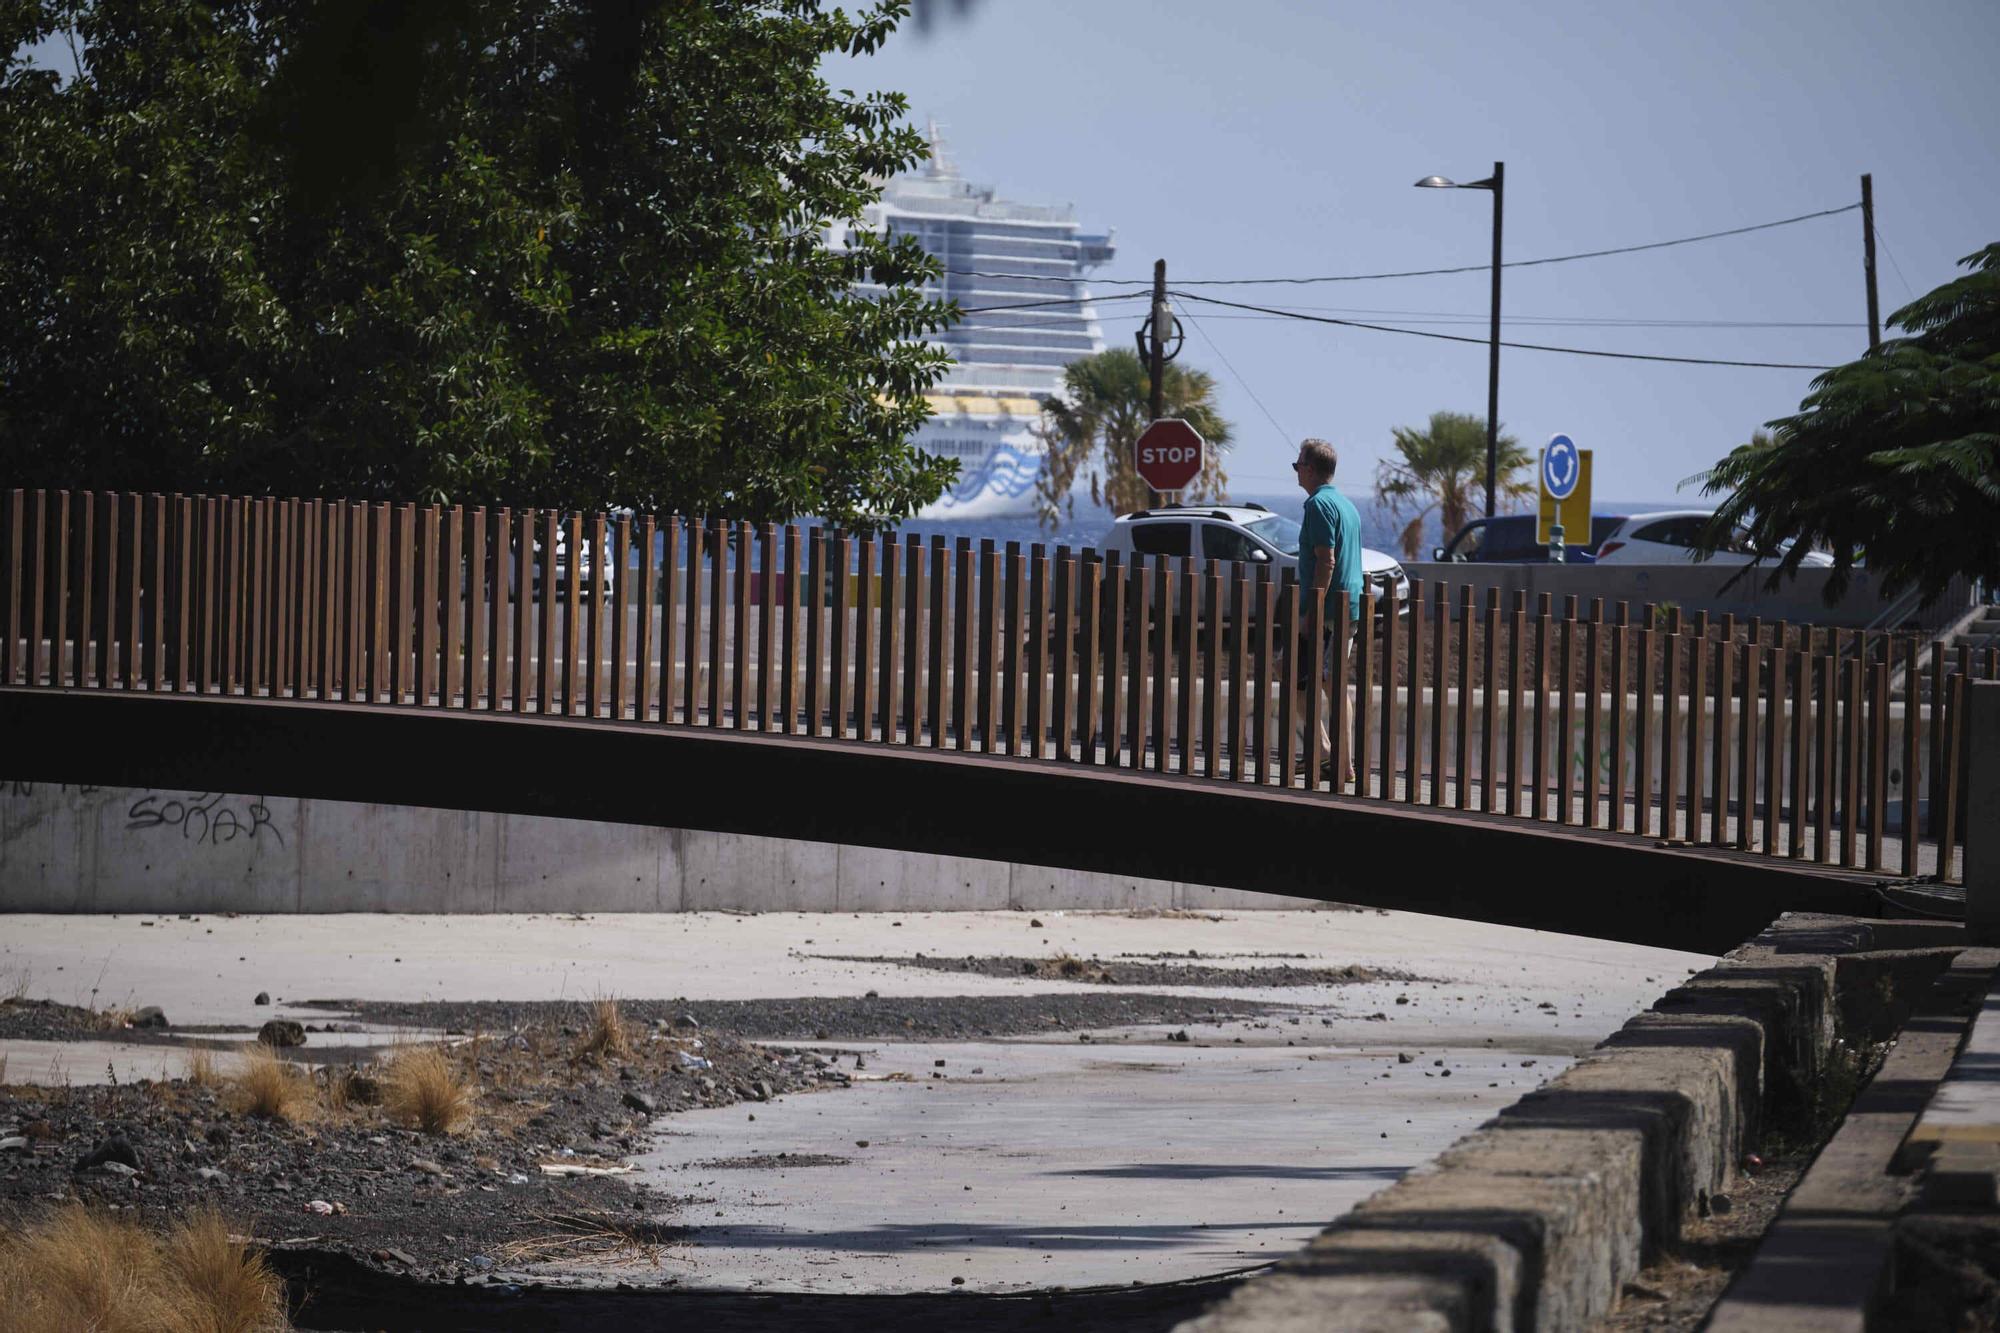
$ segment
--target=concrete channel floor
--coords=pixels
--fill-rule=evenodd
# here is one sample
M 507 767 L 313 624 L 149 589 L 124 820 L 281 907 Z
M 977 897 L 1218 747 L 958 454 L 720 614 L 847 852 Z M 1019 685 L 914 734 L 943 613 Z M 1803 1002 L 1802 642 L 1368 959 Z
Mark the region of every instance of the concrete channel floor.
M 1260 1264 L 1294 1250 L 1336 1215 L 1418 1165 L 1549 1076 L 1708 959 L 1702 956 L 1403 913 L 1322 909 L 1165 915 L 1109 912 L 559 916 L 8 917 L 0 939 L 0 990 L 76 1003 L 162 1006 L 173 1022 L 248 1026 L 306 999 L 586 999 L 604 995 L 724 1000 L 824 995 L 998 995 L 1048 991 L 1076 984 L 841 961 L 825 956 L 1201 954 L 1204 964 L 1395 967 L 1427 979 L 1333 987 L 1147 987 L 1302 1006 L 1292 1015 L 1189 1026 L 1186 1043 L 1158 1027 L 1005 1039 L 791 1043 L 865 1052 L 865 1076 L 851 1088 L 678 1114 L 637 1166 L 665 1191 L 697 1200 L 678 1219 L 693 1230 L 658 1266 L 574 1276 L 738 1289 L 844 1292 L 1022 1288 L 1187 1278 Z M 54 1052 L 9 1044 L 15 1082 L 60 1055 L 62 1071 L 102 1070 L 117 1042 Z M 821 1166 L 715 1165 L 781 1153 L 837 1159 Z M 171 1053 L 127 1046 L 137 1072 L 156 1077 Z M 272 991 L 274 1007 L 252 1007 L 257 990 Z

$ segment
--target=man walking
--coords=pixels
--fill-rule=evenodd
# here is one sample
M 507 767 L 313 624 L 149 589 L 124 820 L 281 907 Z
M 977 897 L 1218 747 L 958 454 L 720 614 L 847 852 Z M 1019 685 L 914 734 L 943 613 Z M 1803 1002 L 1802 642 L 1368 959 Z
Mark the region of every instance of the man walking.
M 1338 461 L 1334 447 L 1324 439 L 1310 438 L 1302 441 L 1294 466 L 1297 482 L 1306 493 L 1299 543 L 1299 577 L 1305 594 L 1322 596 L 1328 634 L 1337 622 L 1338 596 L 1347 597 L 1351 623 L 1356 624 L 1363 587 L 1359 513 L 1355 506 L 1333 483 Z M 1318 735 L 1323 759 L 1319 775 L 1322 781 L 1333 779 L 1333 748 L 1327 722 L 1331 709 L 1330 683 L 1333 655 L 1324 651 L 1320 683 L 1323 697 Z M 1348 707 L 1345 715 L 1350 721 L 1355 717 L 1351 687 L 1346 690 Z M 1302 697 L 1296 709 L 1302 739 L 1305 710 Z M 1349 761 L 1344 781 L 1352 784 L 1355 774 Z

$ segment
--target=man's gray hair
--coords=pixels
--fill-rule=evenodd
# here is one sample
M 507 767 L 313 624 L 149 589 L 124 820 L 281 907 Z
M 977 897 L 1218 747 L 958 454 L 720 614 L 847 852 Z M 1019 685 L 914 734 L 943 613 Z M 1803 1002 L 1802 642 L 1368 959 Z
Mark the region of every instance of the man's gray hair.
M 1328 441 L 1318 438 L 1306 438 L 1299 445 L 1299 456 L 1312 467 L 1317 475 L 1321 475 L 1328 481 L 1332 480 L 1336 472 L 1338 459 L 1335 447 Z

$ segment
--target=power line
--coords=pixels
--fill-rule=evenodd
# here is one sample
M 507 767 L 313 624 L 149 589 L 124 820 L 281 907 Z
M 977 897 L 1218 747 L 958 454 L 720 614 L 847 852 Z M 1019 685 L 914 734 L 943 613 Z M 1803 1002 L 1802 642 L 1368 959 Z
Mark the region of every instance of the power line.
M 1508 324 L 1550 328 L 1573 327 L 1624 329 L 1689 329 L 1716 330 L 1805 329 L 1853 330 L 1866 327 L 1865 322 L 1652 320 L 1596 318 L 1531 317 L 1508 315 Z M 1400 312 L 1385 312 L 1383 322 L 1400 326 L 1417 325 L 1486 326 L 1489 316 L 1392 317 Z M 1211 315 L 1213 320 L 1250 320 L 1261 321 L 1293 317 L 1288 314 L 1281 316 L 1249 315 Z M 1293 309 L 1330 309 L 1326 307 L 1296 307 Z M 1360 310 L 1346 313 L 1368 313 Z
M 1488 339 L 1357 321 L 1264 307 L 1176 291 L 1172 295 L 1181 299 L 1312 322 L 1485 346 L 1490 344 Z M 1685 364 L 1824 371 L 1834 367 L 1814 364 L 1758 362 L 1645 354 L 1503 341 L 1502 346 L 1524 350 L 1535 350 L 1604 358 Z
M 1037 300 L 1010 304 L 962 308 L 960 314 L 973 314 L 991 312 L 1091 304 L 1103 302 L 1138 299 L 1150 296 L 1145 292 L 1133 292 L 1060 299 Z
M 1655 242 L 1503 263 L 1502 268 L 1531 267 L 1661 249 L 1766 230 L 1854 211 L 1861 206 L 1857 203 L 1757 224 Z M 1294 285 L 1381 280 L 1490 271 L 1490 264 L 1475 264 L 1433 269 L 1322 276 L 1176 280 L 1176 286 Z M 1075 281 L 1046 275 L 947 269 L 947 273 L 960 276 L 1019 279 L 1033 281 Z M 1151 279 L 1094 278 L 1090 281 L 1111 285 L 1142 285 Z
M 1281 439 L 1289 443 L 1292 438 L 1279 422 L 1218 345 L 1190 312 L 1183 312 L 1189 324 L 1194 327 L 1239 385 L 1263 414 Z
M 1905 289 L 1907 303 L 1915 300 L 1913 290 L 1905 277 L 1894 254 L 1881 230 L 1876 226 L 1875 231 L 1876 238 L 1889 258 L 1899 280 Z

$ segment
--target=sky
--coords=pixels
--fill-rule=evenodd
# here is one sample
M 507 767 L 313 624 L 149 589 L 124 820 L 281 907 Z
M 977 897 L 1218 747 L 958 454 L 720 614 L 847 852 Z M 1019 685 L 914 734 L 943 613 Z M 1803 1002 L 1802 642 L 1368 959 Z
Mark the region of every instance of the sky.
M 1023 203 L 1072 203 L 1086 228 L 1115 227 L 1118 256 L 1100 276 L 1143 279 L 1165 257 L 1171 280 L 1342 274 L 1488 263 L 1492 241 L 1489 193 L 1410 188 L 1427 174 L 1475 181 L 1506 162 L 1505 258 L 1518 260 L 1666 240 L 1857 203 L 1861 173 L 1873 172 L 1882 317 L 1958 273 L 1954 262 L 2000 236 L 2000 183 L 1990 136 L 2000 121 L 2000 7 L 1989 0 L 1915 0 L 1897 7 L 1838 0 L 1625 4 L 1443 0 L 1401 5 L 1245 0 L 1227 6 L 1183 0 L 977 0 L 939 6 L 927 33 L 909 23 L 877 56 L 828 64 L 835 87 L 903 91 L 916 124 L 936 118 L 963 173 Z M 1202 288 L 1204 294 L 1366 320 L 1462 317 L 1422 327 L 1481 339 L 1473 346 L 1195 307 L 1182 362 L 1211 372 L 1237 439 L 1228 468 L 1237 491 L 1283 489 L 1297 439 L 1317 434 L 1338 445 L 1345 488 L 1364 493 L 1397 425 L 1421 425 L 1433 410 L 1486 411 L 1489 274 L 1303 286 Z M 1832 365 L 1860 355 L 1867 342 L 1861 215 L 1853 213 L 1667 250 L 1506 271 L 1503 338 L 1665 355 Z M 1595 496 L 1702 504 L 1696 488 L 1676 489 L 1768 420 L 1796 410 L 1814 372 L 1616 361 L 1512 349 L 1503 351 L 1499 419 L 1533 451 L 1559 431 L 1593 452 Z M 1649 328 L 1527 324 L 1526 319 L 1833 323 L 1813 328 Z M 1104 305 L 1107 341 L 1127 347 L 1144 302 Z

